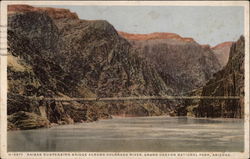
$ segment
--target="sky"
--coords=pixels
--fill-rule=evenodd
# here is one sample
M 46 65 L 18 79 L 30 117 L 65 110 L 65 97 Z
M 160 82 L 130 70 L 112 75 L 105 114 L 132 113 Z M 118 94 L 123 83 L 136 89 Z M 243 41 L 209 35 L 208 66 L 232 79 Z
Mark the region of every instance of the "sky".
M 226 41 L 236 41 L 244 32 L 244 8 L 240 6 L 209 6 L 211 7 L 203 6 L 50 6 L 48 7 L 65 8 L 77 13 L 80 19 L 93 20 L 106 20 L 114 26 L 117 30 L 132 33 L 138 33 L 142 34 L 156 32 L 167 32 L 179 34 L 181 36 L 194 38 L 199 44 L 208 44 L 213 46 Z

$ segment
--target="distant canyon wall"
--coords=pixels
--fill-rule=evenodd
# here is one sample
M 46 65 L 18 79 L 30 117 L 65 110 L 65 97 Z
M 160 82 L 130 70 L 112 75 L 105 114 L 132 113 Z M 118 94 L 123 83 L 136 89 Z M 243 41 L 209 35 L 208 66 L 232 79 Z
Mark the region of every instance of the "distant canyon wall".
M 202 87 L 212 76 L 215 73 L 221 69 L 221 66 L 218 60 L 213 51 L 210 47 L 205 47 L 201 45 L 196 42 L 191 38 L 184 38 L 176 34 L 170 33 L 163 33 L 141 34 L 132 34 L 121 32 L 119 32 L 120 35 L 127 39 L 136 50 L 149 61 L 154 65 L 157 71 L 160 75 L 166 84 L 173 86 L 177 94 L 184 94 L 195 89 Z
M 225 42 L 220 44 L 219 44 L 214 47 L 212 47 L 212 49 L 214 52 L 217 58 L 220 63 L 220 64 L 223 68 L 227 63 L 229 58 L 230 49 L 232 46 L 233 42 Z

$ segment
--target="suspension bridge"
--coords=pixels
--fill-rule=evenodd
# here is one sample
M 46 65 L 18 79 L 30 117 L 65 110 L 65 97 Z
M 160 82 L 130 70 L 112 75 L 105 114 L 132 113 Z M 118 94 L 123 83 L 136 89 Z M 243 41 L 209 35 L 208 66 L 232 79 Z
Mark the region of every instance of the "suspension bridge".
M 52 98 L 34 97 L 29 97 L 30 99 L 40 101 L 53 101 L 68 102 L 72 101 L 81 102 L 85 102 L 98 101 L 102 102 L 123 101 L 132 101 L 151 100 L 193 100 L 197 99 L 220 100 L 237 100 L 245 97 L 237 96 L 139 96 L 137 97 L 117 97 L 99 98 L 62 98 L 60 97 L 56 98 Z
M 103 102 L 122 101 L 134 101 L 153 100 L 200 100 L 204 99 L 209 100 L 244 100 L 244 96 L 201 96 L 193 95 L 195 96 L 189 95 L 188 97 L 188 94 L 200 91 L 205 87 L 209 87 L 212 86 L 217 83 L 225 80 L 229 80 L 226 78 L 222 78 L 224 79 L 219 80 L 208 85 L 204 86 L 200 88 L 195 89 L 191 91 L 187 92 L 180 96 L 142 96 L 122 97 L 105 97 L 85 98 L 80 98 L 60 97 L 55 97 L 51 98 L 43 97 L 35 97 L 27 96 L 29 99 L 37 101 L 49 101 L 68 102 L 72 101 L 81 102 L 98 102 L 96 101 Z M 230 75 L 227 77 L 234 75 L 234 74 Z

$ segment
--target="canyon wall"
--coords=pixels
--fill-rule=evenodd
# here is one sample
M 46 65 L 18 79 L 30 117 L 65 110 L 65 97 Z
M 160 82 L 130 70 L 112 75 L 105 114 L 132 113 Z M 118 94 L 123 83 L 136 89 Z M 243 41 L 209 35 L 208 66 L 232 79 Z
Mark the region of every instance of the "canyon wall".
M 184 38 L 176 34 L 170 33 L 163 33 L 141 34 L 130 34 L 122 32 L 119 32 L 121 36 L 129 40 L 129 41 L 138 51 L 141 55 L 146 57 L 148 61 L 153 64 L 164 81 L 167 85 L 171 85 L 176 91 L 177 94 L 185 94 L 188 92 L 201 87 L 205 84 L 205 82 L 211 78 L 213 74 L 220 70 L 221 68 L 220 64 L 214 53 L 209 46 L 205 47 L 201 45 L 196 42 L 191 38 Z
M 242 35 L 239 40 L 233 44 L 230 50 L 229 58 L 228 62 L 224 68 L 220 71 L 215 74 L 206 84 L 203 88 L 201 95 L 204 96 L 237 96 L 242 97 L 238 100 L 201 100 L 197 109 L 196 116 L 201 117 L 214 117 L 237 118 L 243 118 L 244 112 L 244 61 L 245 51 L 244 53 L 245 43 L 244 38 Z
M 61 97 L 65 98 L 78 97 L 108 97 L 160 95 L 174 94 L 174 89 L 170 86 L 166 85 L 164 81 L 153 66 L 147 60 L 140 56 L 127 40 L 120 37 L 112 25 L 107 22 L 102 20 L 94 21 L 81 20 L 68 10 L 47 8 L 37 8 L 23 5 L 19 6 L 13 5 L 8 8 L 10 12 L 8 16 L 8 52 L 10 55 L 8 58 L 8 112 L 10 129 L 18 128 L 25 129 L 34 128 L 48 125 L 48 123 L 65 124 L 77 122 L 93 121 L 102 118 L 109 118 L 113 115 L 124 114 L 130 116 L 160 115 L 165 113 L 174 112 L 179 103 L 178 101 L 171 101 L 162 103 L 158 102 L 140 102 L 102 103 L 56 102 L 34 101 L 29 98 L 34 97 Z M 37 125 L 35 121 L 44 121 Z M 64 16 L 59 16 L 62 11 Z
M 77 122 L 89 122 L 113 117 L 111 115 L 137 116 L 169 115 L 173 116 L 190 114 L 201 117 L 242 117 L 243 111 L 242 101 L 194 101 L 173 100 L 165 101 L 142 101 L 102 102 L 98 101 L 94 102 L 63 102 L 38 100 L 34 98 L 63 98 L 67 99 L 76 98 L 91 98 L 114 97 L 184 95 L 210 95 L 214 96 L 221 95 L 244 95 L 244 67 L 243 63 L 244 57 L 244 37 L 231 46 L 228 64 L 222 69 L 223 64 L 214 51 L 221 47 L 213 47 L 200 45 L 191 38 L 185 38 L 173 33 L 131 34 L 117 31 L 110 23 L 104 20 L 80 20 L 76 14 L 66 9 L 41 8 L 24 5 L 8 5 L 8 68 L 7 72 L 8 84 L 8 98 L 7 109 L 9 130 L 20 129 L 30 129 L 44 127 L 49 127 L 54 124 L 71 124 Z M 222 79 L 226 81 L 220 83 Z

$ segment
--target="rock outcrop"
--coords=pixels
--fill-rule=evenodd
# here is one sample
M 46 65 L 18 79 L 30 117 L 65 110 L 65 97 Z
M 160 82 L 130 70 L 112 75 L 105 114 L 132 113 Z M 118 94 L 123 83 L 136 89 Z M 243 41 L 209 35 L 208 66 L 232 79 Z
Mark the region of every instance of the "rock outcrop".
M 188 38 L 184 38 L 176 34 L 164 33 L 140 34 L 131 34 L 120 32 L 120 35 L 129 40 L 132 45 L 137 49 L 142 56 L 144 56 L 154 65 L 166 84 L 171 86 L 175 89 L 177 94 L 186 93 L 194 89 L 202 87 L 205 83 L 205 82 L 211 78 L 213 74 L 217 72 L 221 67 L 213 51 L 208 47 L 204 47 L 195 42 L 193 39 Z
M 38 115 L 34 113 L 24 112 L 25 111 L 21 111 L 14 113 L 9 116 L 8 117 L 8 128 L 9 130 L 24 129 L 32 129 L 45 127 L 49 127 L 49 121 L 45 118 Z
M 240 100 L 236 99 L 228 100 L 201 100 L 197 109 L 196 116 L 201 117 L 214 117 L 237 118 L 243 118 L 244 112 L 244 57 L 245 55 L 244 50 L 245 44 L 243 35 L 239 40 L 233 44 L 231 48 L 228 62 L 224 68 L 220 71 L 214 74 L 213 78 L 209 80 L 202 90 L 202 96 L 241 96 Z
M 226 42 L 219 44 L 214 47 L 212 47 L 212 51 L 213 50 L 221 65 L 223 68 L 227 63 L 229 58 L 229 54 L 231 46 L 232 46 L 233 42 Z
M 75 14 L 63 9 L 41 8 L 36 8 L 29 6 L 10 5 L 8 8 L 9 12 L 8 17 L 8 51 L 10 55 L 8 58 L 8 115 L 31 113 L 38 115 L 46 119 L 51 123 L 62 124 L 67 124 L 78 122 L 94 121 L 100 118 L 109 118 L 114 114 L 118 115 L 122 113 L 128 116 L 144 115 L 159 115 L 164 113 L 175 112 L 175 108 L 179 102 L 167 102 L 163 104 L 154 102 L 150 104 L 141 102 L 137 103 L 103 103 L 99 102 L 93 103 L 65 102 L 60 102 L 52 101 L 48 102 L 31 100 L 32 97 L 61 97 L 65 98 L 78 97 L 108 97 L 131 96 L 158 95 L 174 94 L 173 88 L 166 85 L 164 81 L 153 66 L 146 60 L 137 53 L 127 40 L 120 37 L 112 25 L 105 21 L 100 20 L 96 21 L 79 20 Z M 24 129 L 37 127 L 25 127 L 25 125 L 33 124 L 34 120 L 23 120 L 28 123 L 16 124 L 10 120 L 10 129 L 14 124 L 17 128 Z

